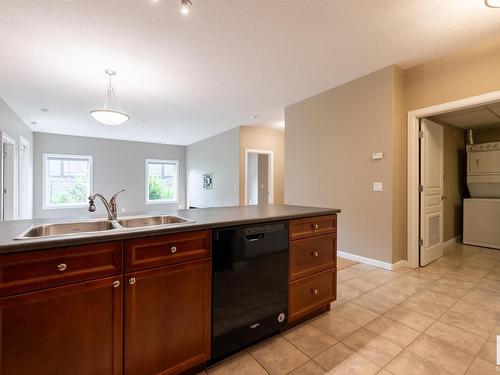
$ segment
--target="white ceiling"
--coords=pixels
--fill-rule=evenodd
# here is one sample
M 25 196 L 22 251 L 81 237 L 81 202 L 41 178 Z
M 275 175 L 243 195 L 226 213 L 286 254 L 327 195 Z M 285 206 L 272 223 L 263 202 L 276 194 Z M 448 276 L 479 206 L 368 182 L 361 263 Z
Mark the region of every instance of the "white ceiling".
M 36 120 L 35 131 L 179 144 L 188 144 L 239 125 L 248 124 L 276 125 L 283 120 L 284 106 L 393 63 L 406 67 L 500 34 L 500 9 L 488 9 L 481 0 L 193 0 L 192 13 L 185 18 L 178 12 L 179 0 L 2 0 L 0 4 L 0 95 L 27 124 Z M 108 127 L 95 122 L 87 113 L 103 103 L 106 67 L 118 71 L 115 83 L 119 103 L 132 118 L 122 126 Z M 40 112 L 45 107 L 51 112 Z
M 486 105 L 478 106 L 455 111 L 449 112 L 431 117 L 431 119 L 461 128 L 466 129 L 474 128 L 475 129 L 491 129 L 500 127 L 500 103 L 497 102 Z

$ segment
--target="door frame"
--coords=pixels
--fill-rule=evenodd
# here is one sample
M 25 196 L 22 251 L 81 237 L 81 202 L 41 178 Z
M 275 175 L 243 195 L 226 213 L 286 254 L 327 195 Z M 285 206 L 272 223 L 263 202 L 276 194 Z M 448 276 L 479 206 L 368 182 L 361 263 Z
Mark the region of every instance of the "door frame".
M 19 144 L 17 156 L 18 158 L 18 193 L 18 219 L 31 219 L 33 215 L 33 173 L 32 150 L 32 146 L 30 142 L 24 137 L 21 134 L 19 137 Z M 26 171 L 23 170 L 22 162 L 23 162 L 21 155 L 22 149 L 22 145 L 28 149 L 28 165 Z M 25 190 L 26 197 L 22 197 L 21 190 L 23 176 L 21 172 L 27 173 L 26 185 L 26 192 Z M 27 214 L 25 218 L 21 217 L 23 213 L 22 210 L 22 204 L 23 200 L 26 200 L 27 210 Z
M 3 186 L 4 188 L 3 173 L 3 155 L 4 149 L 3 147 L 4 143 L 12 144 L 13 148 L 13 188 L 13 192 L 12 196 L 13 200 L 13 220 L 17 220 L 18 216 L 18 158 L 17 143 L 15 139 L 4 132 L 0 131 L 0 137 L 1 141 L 0 148 L 0 210 L 0 221 L 4 220 L 3 215 L 4 201 Z
M 249 205 L 247 204 L 248 194 L 247 184 L 248 178 L 248 158 L 250 153 L 265 154 L 269 155 L 268 162 L 269 166 L 268 167 L 268 173 L 269 195 L 269 199 L 268 203 L 273 205 L 274 201 L 274 150 L 246 149 L 245 150 L 245 163 L 244 168 L 245 166 L 244 181 L 244 205 Z
M 436 115 L 456 110 L 468 108 L 500 101 L 500 91 L 494 91 L 492 92 L 470 97 L 409 111 L 407 115 L 407 185 L 407 263 L 408 267 L 416 268 L 419 267 L 419 224 L 420 220 L 419 209 L 419 193 L 418 189 L 419 181 L 419 138 L 418 134 L 419 130 L 419 122 L 420 118 Z

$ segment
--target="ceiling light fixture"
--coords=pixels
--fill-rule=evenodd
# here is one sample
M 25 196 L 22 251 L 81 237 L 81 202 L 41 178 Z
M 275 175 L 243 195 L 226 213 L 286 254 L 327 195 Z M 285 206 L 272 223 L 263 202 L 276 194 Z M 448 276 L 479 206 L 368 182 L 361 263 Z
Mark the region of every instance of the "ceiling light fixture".
M 485 5 L 491 8 L 500 8 L 500 0 L 485 0 Z
M 106 91 L 106 97 L 105 102 L 102 109 L 90 111 L 90 115 L 95 119 L 100 122 L 107 125 L 120 125 L 126 122 L 129 118 L 129 116 L 123 112 L 117 102 L 111 80 L 114 75 L 116 75 L 115 71 L 107 69 L 105 72 L 109 77 L 109 82 Z
M 188 15 L 190 12 L 190 5 L 192 5 L 192 4 L 191 0 L 181 0 L 180 11 L 182 15 Z

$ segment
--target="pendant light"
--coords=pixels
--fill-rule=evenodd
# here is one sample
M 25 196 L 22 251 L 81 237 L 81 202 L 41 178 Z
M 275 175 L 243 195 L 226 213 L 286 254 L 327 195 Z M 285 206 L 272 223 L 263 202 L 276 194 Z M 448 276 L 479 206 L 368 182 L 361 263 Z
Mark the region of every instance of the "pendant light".
M 129 116 L 123 112 L 117 102 L 112 84 L 112 77 L 117 74 L 115 71 L 107 69 L 105 72 L 109 77 L 109 82 L 106 91 L 106 97 L 105 102 L 102 109 L 90 111 L 90 115 L 99 122 L 106 125 L 120 125 L 126 122 L 129 118 Z
M 182 15 L 188 15 L 190 12 L 190 5 L 192 5 L 192 2 L 189 0 L 181 0 L 180 11 Z

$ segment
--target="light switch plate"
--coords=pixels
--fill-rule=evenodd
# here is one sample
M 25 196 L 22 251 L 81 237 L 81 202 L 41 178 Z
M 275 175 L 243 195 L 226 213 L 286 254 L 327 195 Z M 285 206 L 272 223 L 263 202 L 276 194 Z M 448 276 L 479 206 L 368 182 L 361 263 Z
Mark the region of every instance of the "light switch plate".
M 378 160 L 383 159 L 384 155 L 384 153 L 382 152 L 376 152 L 372 153 L 372 160 Z
M 383 190 L 383 183 L 381 182 L 374 182 L 373 185 L 373 192 L 382 192 Z

